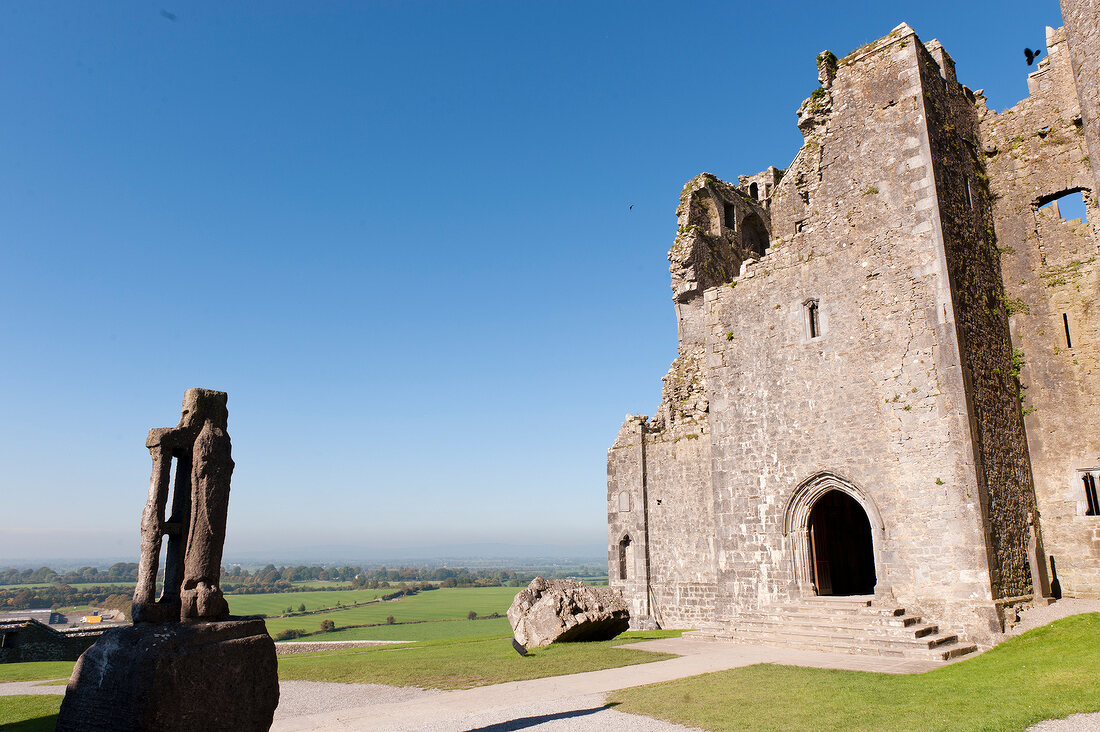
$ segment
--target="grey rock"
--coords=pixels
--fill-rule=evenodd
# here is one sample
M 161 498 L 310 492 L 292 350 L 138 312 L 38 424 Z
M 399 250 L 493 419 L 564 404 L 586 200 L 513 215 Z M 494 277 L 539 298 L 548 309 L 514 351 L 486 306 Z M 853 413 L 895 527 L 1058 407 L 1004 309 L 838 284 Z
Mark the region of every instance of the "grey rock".
M 625 631 L 629 625 L 629 612 L 620 590 L 606 587 L 589 587 L 578 581 L 565 579 L 552 580 L 536 577 L 526 589 L 517 594 L 507 614 L 514 633 L 514 641 L 526 649 L 548 645 L 555 642 L 608 640 Z

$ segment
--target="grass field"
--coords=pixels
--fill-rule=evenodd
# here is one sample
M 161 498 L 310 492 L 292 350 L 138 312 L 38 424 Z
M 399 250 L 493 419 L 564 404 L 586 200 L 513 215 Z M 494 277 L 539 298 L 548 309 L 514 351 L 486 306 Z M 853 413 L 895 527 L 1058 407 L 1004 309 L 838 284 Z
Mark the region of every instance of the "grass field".
M 375 626 L 364 628 L 355 628 L 302 638 L 303 641 L 390 640 L 423 641 L 462 638 L 483 638 L 488 637 L 507 638 L 511 636 L 511 629 L 507 618 L 482 618 L 472 621 L 464 619 Z
M 8 663 L 0 664 L 0 682 L 23 681 L 43 680 L 65 678 L 71 676 L 75 663 L 74 661 L 47 661 L 43 662 Z
M 276 615 L 285 613 L 287 607 L 292 607 L 296 612 L 300 604 L 304 603 L 309 611 L 316 610 L 325 607 L 335 607 L 338 601 L 345 605 L 372 600 L 395 591 L 391 589 L 373 590 L 362 589 L 358 590 L 342 590 L 276 593 L 241 595 L 231 594 L 224 595 L 233 615 L 251 615 L 255 614 Z
M 25 696 L 8 696 L 0 697 L 0 728 L 6 732 L 53 732 L 62 700 L 62 696 L 46 695 L 27 695 Z
M 464 638 L 434 641 L 411 646 L 352 649 L 279 657 L 280 680 L 306 680 L 348 683 L 372 683 L 442 689 L 458 689 L 638 664 L 667 659 L 669 655 L 612 647 L 624 643 L 679 635 L 680 631 L 629 632 L 611 641 L 554 645 L 531 650 L 526 658 L 519 656 L 513 649 L 507 636 L 496 638 Z
M 273 636 L 286 629 L 319 630 L 322 620 L 331 619 L 338 627 L 349 625 L 383 624 L 391 614 L 398 622 L 426 620 L 464 619 L 471 610 L 483 616 L 496 612 L 504 615 L 518 589 L 504 587 L 482 588 L 449 588 L 422 592 L 410 597 L 360 607 L 289 618 L 273 618 L 267 620 L 268 631 Z M 271 597 L 281 599 L 283 612 L 288 605 L 298 606 L 293 601 L 294 594 L 280 594 Z M 258 596 L 228 596 L 232 612 L 241 614 L 234 603 L 237 598 L 264 597 Z M 344 592 L 333 592 L 333 596 L 349 594 Z M 371 639 L 376 637 L 368 634 L 364 638 Z M 328 638 L 331 633 L 317 639 Z M 420 639 L 413 634 L 409 638 Z M 386 592 L 382 591 L 360 591 L 365 592 Z
M 1041 720 L 1100 710 L 1100 613 L 1069 617 L 1015 638 L 980 656 L 919 675 L 892 675 L 767 665 L 759 665 L 616 692 L 609 699 L 619 710 L 719 732 L 727 730 L 856 730 L 860 731 L 913 730 L 1022 730 Z

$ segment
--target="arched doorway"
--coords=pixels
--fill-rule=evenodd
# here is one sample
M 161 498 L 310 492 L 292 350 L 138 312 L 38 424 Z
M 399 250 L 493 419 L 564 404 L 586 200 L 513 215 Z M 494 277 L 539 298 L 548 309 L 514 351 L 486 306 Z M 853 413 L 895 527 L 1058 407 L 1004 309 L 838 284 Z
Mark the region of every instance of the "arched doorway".
M 810 563 L 814 586 L 818 595 L 872 595 L 877 582 L 871 526 L 866 513 L 860 504 L 844 491 L 830 490 L 819 497 L 811 508 L 807 525 L 810 553 Z

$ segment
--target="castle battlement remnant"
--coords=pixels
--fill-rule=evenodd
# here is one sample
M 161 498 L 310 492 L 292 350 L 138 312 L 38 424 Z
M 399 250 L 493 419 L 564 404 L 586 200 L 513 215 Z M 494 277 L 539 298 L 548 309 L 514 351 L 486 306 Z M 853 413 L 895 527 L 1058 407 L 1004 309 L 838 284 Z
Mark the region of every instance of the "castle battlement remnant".
M 677 209 L 678 229 L 669 256 L 679 348 L 653 417 L 628 415 L 607 457 L 610 584 L 623 590 L 635 626 L 694 627 L 709 635 L 808 645 L 945 658 L 994 641 L 1017 606 L 1065 596 L 1100 597 L 1100 343 L 1100 238 L 1095 171 L 1100 170 L 1100 104 L 1097 94 L 1100 22 L 1087 1 L 1063 0 L 1067 29 L 1047 29 L 1048 54 L 1029 78 L 1029 98 L 998 114 L 956 78 L 955 63 L 938 41 L 923 42 L 907 24 L 841 58 L 827 51 L 816 58 L 820 87 L 797 110 L 803 145 L 790 165 L 725 182 L 706 172 L 686 184 Z M 1065 220 L 1056 206 L 1063 195 L 1083 196 L 1088 220 Z M 907 619 L 888 632 L 882 616 Z

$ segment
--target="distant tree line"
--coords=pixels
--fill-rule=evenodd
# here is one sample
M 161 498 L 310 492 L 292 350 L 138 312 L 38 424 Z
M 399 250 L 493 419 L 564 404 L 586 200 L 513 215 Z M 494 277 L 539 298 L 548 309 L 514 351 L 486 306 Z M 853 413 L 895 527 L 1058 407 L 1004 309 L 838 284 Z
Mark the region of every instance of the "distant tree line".
M 359 566 L 326 567 L 318 566 L 277 566 L 269 564 L 252 572 L 239 566 L 223 569 L 222 586 L 227 593 L 244 594 L 280 592 L 308 591 L 321 588 L 292 584 L 296 582 L 349 582 L 354 588 L 381 589 L 391 588 L 393 583 L 429 583 L 444 587 L 526 586 L 536 573 L 503 569 L 429 568 L 404 567 L 396 569 L 385 568 L 365 569 Z
M 24 570 L 10 569 L 0 570 L 0 585 L 17 584 L 30 584 L 61 583 L 66 584 L 108 582 L 137 582 L 138 563 L 117 563 L 112 565 L 106 571 L 89 566 L 63 573 L 59 573 L 47 567 L 42 567 L 35 570 L 29 569 Z
M 549 576 L 561 576 L 573 572 L 524 570 L 411 567 L 366 569 L 359 566 L 324 567 L 315 565 L 279 566 L 269 564 L 252 572 L 238 565 L 223 569 L 222 590 L 228 594 L 249 594 L 287 592 L 305 592 L 328 589 L 323 582 L 348 583 L 355 588 L 397 590 L 383 597 L 388 599 L 425 589 L 463 587 L 525 586 L 539 573 Z M 94 583 L 136 582 L 138 565 L 134 563 L 115 563 L 105 570 L 86 566 L 62 574 L 44 566 L 34 570 L 0 569 L 0 585 L 50 585 L 45 587 L 12 587 L 0 590 L 0 611 L 34 609 L 79 605 L 106 606 L 107 599 L 117 595 L 125 600 L 112 599 L 112 608 L 129 610 L 129 594 L 116 587 L 101 586 Z M 579 573 L 596 574 L 595 568 L 570 568 Z M 301 582 L 316 582 L 310 585 L 292 584 Z M 78 583 L 85 586 L 72 587 Z

